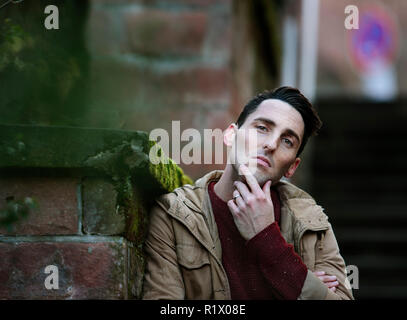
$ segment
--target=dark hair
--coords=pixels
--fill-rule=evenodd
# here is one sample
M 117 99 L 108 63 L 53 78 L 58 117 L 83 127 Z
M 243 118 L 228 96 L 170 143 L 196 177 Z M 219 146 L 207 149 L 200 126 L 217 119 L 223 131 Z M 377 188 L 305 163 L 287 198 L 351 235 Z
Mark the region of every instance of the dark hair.
M 236 123 L 238 127 L 242 126 L 248 116 L 255 111 L 260 104 L 265 100 L 270 99 L 278 99 L 287 103 L 297 110 L 301 115 L 304 122 L 304 135 L 299 149 L 296 156 L 299 156 L 303 150 L 310 136 L 317 135 L 318 131 L 321 127 L 322 123 L 316 111 L 310 102 L 298 89 L 292 87 L 284 86 L 270 91 L 266 91 L 257 95 L 248 102 L 239 116 Z

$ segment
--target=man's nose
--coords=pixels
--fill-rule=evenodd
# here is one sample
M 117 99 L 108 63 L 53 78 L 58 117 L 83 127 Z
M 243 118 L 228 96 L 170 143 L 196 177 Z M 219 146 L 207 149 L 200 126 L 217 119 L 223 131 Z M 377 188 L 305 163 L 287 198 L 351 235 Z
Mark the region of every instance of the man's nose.
M 278 138 L 276 137 L 270 137 L 267 139 L 265 139 L 263 146 L 263 148 L 270 151 L 274 151 L 278 146 Z

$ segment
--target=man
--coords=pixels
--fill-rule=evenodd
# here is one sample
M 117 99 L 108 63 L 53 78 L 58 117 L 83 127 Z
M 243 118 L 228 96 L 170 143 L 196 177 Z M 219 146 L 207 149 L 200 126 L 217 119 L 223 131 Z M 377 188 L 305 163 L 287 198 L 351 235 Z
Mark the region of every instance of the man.
M 145 244 L 146 264 L 143 292 L 143 299 L 353 299 L 350 286 L 345 286 L 346 274 L 344 261 L 340 254 L 334 234 L 326 216 L 310 195 L 291 184 L 280 179 L 292 177 L 301 161 L 299 157 L 309 137 L 315 134 L 321 125 L 321 121 L 309 101 L 296 88 L 283 87 L 258 95 L 247 104 L 235 124 L 231 124 L 224 132 L 224 142 L 230 152 L 225 170 L 211 172 L 200 179 L 193 186 L 187 185 L 159 198 L 151 213 L 150 228 Z

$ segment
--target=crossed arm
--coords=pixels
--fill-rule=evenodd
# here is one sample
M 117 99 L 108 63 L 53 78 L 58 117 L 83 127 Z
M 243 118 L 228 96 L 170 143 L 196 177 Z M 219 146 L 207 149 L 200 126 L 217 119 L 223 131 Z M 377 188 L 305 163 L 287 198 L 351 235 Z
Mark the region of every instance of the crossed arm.
M 244 238 L 248 241 L 254 237 L 270 225 L 275 221 L 274 208 L 270 192 L 271 181 L 270 180 L 265 183 L 261 189 L 256 179 L 246 166 L 242 165 L 240 168 L 243 175 L 245 176 L 247 184 L 239 181 L 234 182 L 235 189 L 233 193 L 233 199 L 228 201 L 228 206 L 231 212 L 236 225 L 243 238 Z M 325 271 L 320 270 L 314 272 L 314 275 L 320 279 L 327 287 L 330 291 L 335 292 L 339 284 L 337 277 L 334 275 L 327 275 Z

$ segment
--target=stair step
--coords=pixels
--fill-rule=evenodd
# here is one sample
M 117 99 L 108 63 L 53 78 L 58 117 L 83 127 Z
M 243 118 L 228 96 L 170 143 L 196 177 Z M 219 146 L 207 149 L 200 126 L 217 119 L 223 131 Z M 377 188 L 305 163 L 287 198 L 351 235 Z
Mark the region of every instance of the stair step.
M 407 119 L 407 114 L 393 110 L 390 112 L 384 109 L 380 110 L 372 110 L 369 112 L 362 111 L 357 109 L 352 110 L 351 116 L 342 110 L 330 109 L 327 112 L 319 113 L 324 127 L 328 130 L 332 128 L 338 128 L 338 124 L 341 124 L 341 130 L 349 128 L 350 129 L 354 128 L 359 129 L 369 129 L 382 130 L 393 127 L 397 127 L 405 130 L 405 122 Z
M 363 179 L 351 178 L 347 180 L 342 178 L 340 179 L 333 179 L 329 177 L 319 177 L 314 180 L 314 190 L 319 193 L 320 190 L 326 193 L 334 193 L 338 192 L 344 194 L 368 194 L 373 199 L 378 193 L 393 192 L 400 194 L 407 194 L 407 185 L 404 177 L 403 180 L 395 180 L 390 177 L 378 177 L 373 179 Z
M 407 198 L 405 193 L 386 193 L 374 194 L 374 198 L 372 194 L 368 194 L 360 193 L 360 194 L 341 192 L 336 193 L 328 192 L 324 192 L 324 189 L 316 189 L 314 185 L 314 189 L 310 192 L 312 196 L 316 199 L 317 203 L 321 203 L 323 206 L 327 206 L 341 205 L 345 203 L 350 206 L 357 205 L 362 205 L 368 204 L 380 206 L 384 205 L 385 206 L 389 204 L 395 204 L 403 206 L 407 206 Z
M 407 299 L 407 286 L 389 286 L 383 285 L 379 286 L 369 285 L 360 284 L 360 290 L 353 290 L 353 293 L 356 300 L 361 299 Z
M 334 217 L 346 219 L 351 219 L 355 218 L 360 219 L 371 219 L 376 221 L 384 218 L 388 220 L 396 219 L 400 218 L 407 219 L 407 203 L 402 204 L 396 203 L 379 204 L 370 202 L 366 203 L 351 203 L 349 204 L 345 201 L 340 201 L 337 199 L 333 202 L 324 201 L 324 203 L 318 203 L 326 210 L 328 215 L 333 217 L 333 214 L 329 214 L 328 211 L 329 210 L 339 214 Z
M 364 270 L 377 271 L 381 272 L 398 270 L 399 271 L 407 272 L 407 256 L 388 256 L 381 254 L 374 255 L 362 254 L 358 255 L 346 255 L 346 261 L 347 265 L 354 265 L 358 267 L 359 271 Z M 407 284 L 407 277 L 399 280 L 401 280 Z
M 407 242 L 407 150 L 404 145 L 407 134 L 407 113 L 404 100 L 391 103 L 374 103 L 363 101 L 349 101 L 342 99 L 318 100 L 316 106 L 324 124 L 319 134 L 315 139 L 312 169 L 312 189 L 310 193 L 325 210 L 333 227 L 339 247 L 347 265 L 356 265 L 359 270 L 359 289 L 353 291 L 356 299 L 382 299 L 407 298 L 407 256 L 403 255 Z
M 332 211 L 339 212 L 349 211 L 353 212 L 361 210 L 365 208 L 370 209 L 376 212 L 380 208 L 385 208 L 390 206 L 390 208 L 398 210 L 403 208 L 407 208 L 407 200 L 406 193 L 402 191 L 400 192 L 372 192 L 349 192 L 349 190 L 345 188 L 336 190 L 333 192 L 322 185 L 315 186 L 315 180 L 314 185 L 310 193 L 318 204 L 327 209 L 327 214 Z M 336 206 L 341 210 L 335 210 Z M 356 208 L 358 210 L 353 210 L 352 208 Z M 407 210 L 405 210 L 406 214 L 407 216 Z
M 333 152 L 351 152 L 352 154 L 367 153 L 379 154 L 380 153 L 386 154 L 388 153 L 405 154 L 406 152 L 405 148 L 403 148 L 404 144 L 405 135 L 400 136 L 398 135 L 394 136 L 393 132 L 383 135 L 376 134 L 376 132 L 368 132 L 368 137 L 361 133 L 351 137 L 344 136 L 343 134 L 334 132 L 321 133 L 315 138 L 315 151 L 318 152 L 325 153 L 329 155 Z
M 400 175 L 407 177 L 407 155 L 389 158 L 382 158 L 369 155 L 358 155 L 351 158 L 341 157 L 341 155 L 336 155 L 332 154 L 328 157 L 324 156 L 318 156 L 322 158 L 321 163 L 313 163 L 313 171 L 316 177 L 327 174 L 347 174 L 345 173 L 360 174 L 374 176 L 393 174 L 396 172 Z
M 359 246 L 366 243 L 375 244 L 379 243 L 382 244 L 388 244 L 407 245 L 407 233 L 405 229 L 387 228 L 378 228 L 380 227 L 371 228 L 353 227 L 339 228 L 334 226 L 334 231 L 336 236 L 338 240 L 340 239 L 342 243 L 344 242 L 348 242 Z
M 325 205 L 323 207 L 325 212 L 328 216 L 331 223 L 337 227 L 349 227 L 357 225 L 363 225 L 365 228 L 370 227 L 380 226 L 383 228 L 391 228 L 395 226 L 399 228 L 404 227 L 407 229 L 407 206 L 405 205 L 392 204 L 379 206 L 367 204 L 360 204 L 351 206 L 345 205 Z

